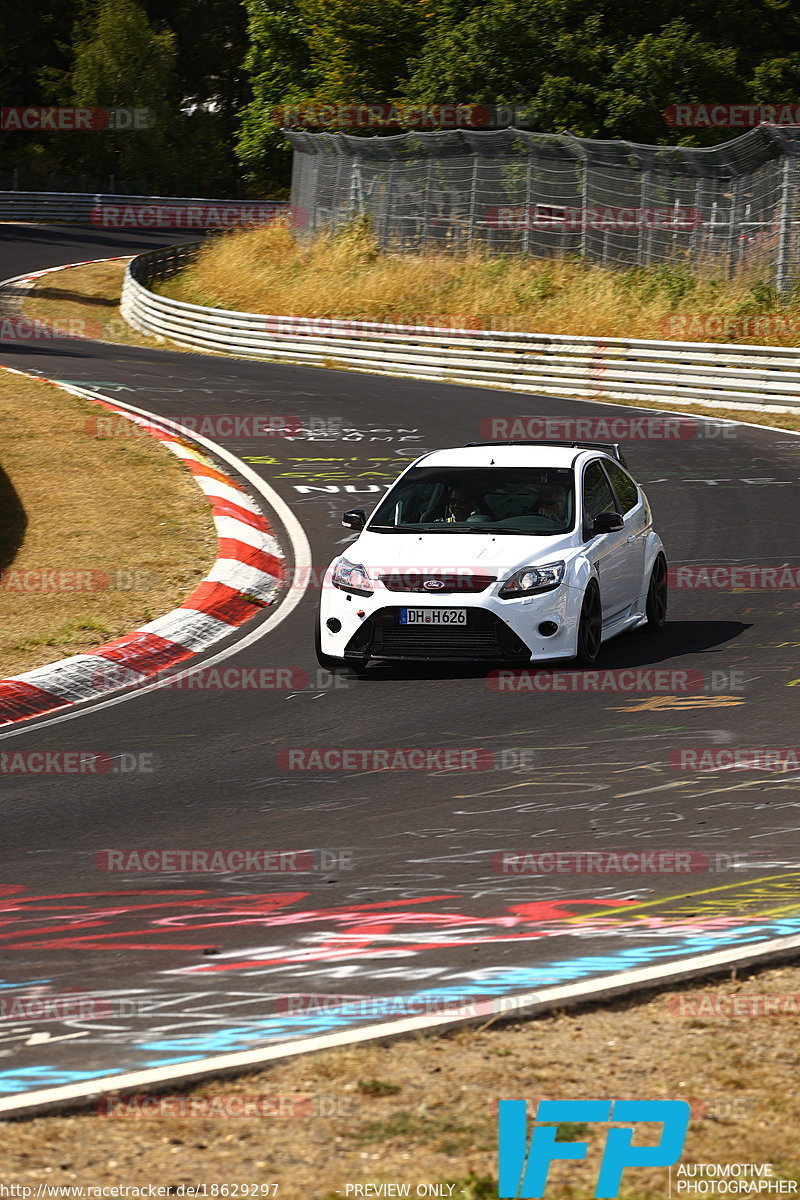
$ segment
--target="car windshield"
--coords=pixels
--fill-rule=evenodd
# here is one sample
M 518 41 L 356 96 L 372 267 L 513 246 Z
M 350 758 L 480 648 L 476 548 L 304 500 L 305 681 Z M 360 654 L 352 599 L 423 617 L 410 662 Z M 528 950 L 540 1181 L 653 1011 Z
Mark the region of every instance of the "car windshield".
M 569 469 L 486 467 L 477 468 L 422 467 L 411 470 L 389 491 L 371 518 L 368 529 L 375 532 L 399 532 L 428 531 L 440 533 L 468 533 L 477 531 L 547 536 L 567 532 L 574 525 L 574 491 L 573 472 Z

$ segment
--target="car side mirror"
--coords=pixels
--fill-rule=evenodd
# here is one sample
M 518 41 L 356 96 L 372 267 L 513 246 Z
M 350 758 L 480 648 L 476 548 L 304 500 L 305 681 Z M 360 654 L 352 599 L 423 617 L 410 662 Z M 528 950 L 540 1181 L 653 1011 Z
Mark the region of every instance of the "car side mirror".
M 621 515 L 615 512 L 602 512 L 595 518 L 591 528 L 592 536 L 618 531 L 624 528 L 624 521 Z
M 345 512 L 342 517 L 342 526 L 353 530 L 360 531 L 364 529 L 366 522 L 366 515 L 363 509 L 350 509 Z

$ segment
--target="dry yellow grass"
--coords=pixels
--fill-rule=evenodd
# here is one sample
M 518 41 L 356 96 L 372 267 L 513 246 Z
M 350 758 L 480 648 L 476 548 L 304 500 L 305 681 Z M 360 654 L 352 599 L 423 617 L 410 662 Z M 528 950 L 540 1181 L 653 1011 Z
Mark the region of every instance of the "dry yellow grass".
M 417 1184 L 454 1182 L 453 1200 L 496 1200 L 496 1098 L 690 1099 L 693 1113 L 681 1163 L 772 1163 L 776 1178 L 800 1179 L 796 1140 L 800 1121 L 796 1019 L 789 1015 L 692 1019 L 674 1017 L 667 996 L 615 1001 L 603 1007 L 488 1029 L 350 1048 L 286 1061 L 267 1072 L 206 1084 L 187 1093 L 196 1096 L 323 1096 L 338 1106 L 339 1116 L 293 1119 L 108 1119 L 89 1113 L 4 1123 L 0 1157 L 0 1180 L 23 1185 L 158 1185 L 211 1184 L 278 1183 L 277 1200 L 345 1200 L 347 1184 L 408 1184 L 413 1198 Z M 603 1131 L 588 1128 L 561 1133 L 562 1139 L 588 1138 L 587 1162 L 553 1164 L 546 1200 L 584 1200 L 593 1195 Z M 800 992 L 800 968 L 788 967 L 707 985 L 702 991 L 717 994 L 795 994 Z M 626 1171 L 619 1200 L 664 1200 L 668 1193 L 666 1169 Z
M 119 303 L 126 262 L 111 261 L 92 264 L 53 273 L 38 280 L 27 294 L 23 307 L 25 316 L 42 322 L 59 332 L 73 336 L 143 346 L 157 344 L 136 332 L 124 321 L 119 312 Z
M 0 375 L 0 499 L 3 519 L 0 533 L 0 651 L 0 678 L 94 647 L 170 610 L 180 603 L 206 573 L 215 556 L 216 538 L 207 500 L 180 462 L 151 437 L 99 439 L 86 429 L 105 410 L 50 385 L 2 371 Z M 50 571 L 83 572 L 82 576 L 37 574 Z
M 158 288 L 166 294 L 190 302 L 268 314 L 335 317 L 607 337 L 667 338 L 800 345 L 800 305 L 781 308 L 770 287 L 758 282 L 733 283 L 707 275 L 695 280 L 687 269 L 672 267 L 622 271 L 568 261 L 488 257 L 478 254 L 461 257 L 433 252 L 422 254 L 381 254 L 366 228 L 357 224 L 338 236 L 298 242 L 286 225 L 233 232 L 209 243 L 191 269 Z M 734 325 L 716 333 L 688 320 L 694 315 L 737 319 L 769 318 L 771 324 L 751 336 Z

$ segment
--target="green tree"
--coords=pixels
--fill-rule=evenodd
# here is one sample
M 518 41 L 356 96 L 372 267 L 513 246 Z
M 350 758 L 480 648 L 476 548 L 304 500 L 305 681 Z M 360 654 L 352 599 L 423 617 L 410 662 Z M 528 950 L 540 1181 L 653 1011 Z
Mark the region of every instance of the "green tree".
M 430 0 L 363 0 L 356 6 L 349 0 L 298 0 L 312 63 L 317 80 L 313 95 L 315 101 L 328 104 L 393 100 L 401 95 L 407 83 L 410 67 L 422 49 L 427 27 L 433 23 Z
M 274 181 L 285 186 L 289 179 L 290 161 L 288 144 L 280 131 L 282 122 L 273 115 L 274 107 L 306 99 L 311 94 L 316 82 L 303 20 L 296 0 L 286 0 L 274 5 L 270 0 L 243 0 L 247 11 L 249 47 L 245 62 L 254 99 L 243 110 L 236 148 L 237 155 L 253 184 L 265 186 Z
M 182 115 L 170 98 L 175 96 L 175 36 L 169 29 L 158 33 L 150 24 L 143 8 L 134 0 L 99 0 L 88 34 L 77 44 L 71 79 L 74 103 L 90 107 L 109 108 L 141 108 L 149 110 L 150 122 L 148 129 L 105 130 L 71 136 L 81 137 L 80 156 L 88 171 L 127 179 L 146 178 L 158 181 L 169 177 L 167 148 Z

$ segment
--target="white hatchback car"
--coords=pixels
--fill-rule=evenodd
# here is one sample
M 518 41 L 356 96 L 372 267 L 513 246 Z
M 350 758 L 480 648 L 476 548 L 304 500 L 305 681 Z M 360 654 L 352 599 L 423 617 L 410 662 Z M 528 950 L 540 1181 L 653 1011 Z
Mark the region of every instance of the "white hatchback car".
M 617 444 L 579 442 L 493 442 L 431 452 L 414 461 L 397 479 L 369 517 L 360 509 L 345 512 L 342 524 L 359 532 L 357 539 L 331 563 L 324 577 L 316 638 L 317 660 L 329 670 L 348 665 L 360 671 L 372 660 L 396 660 L 524 663 L 570 658 L 585 666 L 595 661 L 602 641 L 641 625 L 658 631 L 666 620 L 668 564 L 643 491 L 626 470 Z

